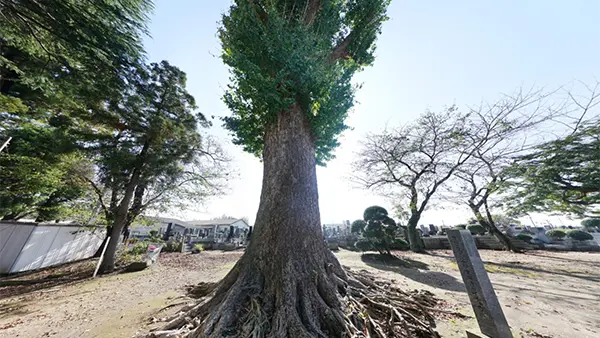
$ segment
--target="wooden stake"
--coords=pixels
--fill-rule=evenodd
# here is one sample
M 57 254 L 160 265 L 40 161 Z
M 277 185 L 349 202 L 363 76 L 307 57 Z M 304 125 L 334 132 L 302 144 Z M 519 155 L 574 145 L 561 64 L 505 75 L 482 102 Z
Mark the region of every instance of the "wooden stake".
M 9 137 L 2 145 L 1 147 L 0 145 L 0 152 L 7 146 L 12 139 L 12 137 Z
M 110 241 L 111 236 L 109 236 L 108 235 L 107 240 L 102 251 L 101 255 L 94 272 L 93 277 L 94 278 L 96 277 L 97 273 L 102 262 L 104 257 L 105 252 Z

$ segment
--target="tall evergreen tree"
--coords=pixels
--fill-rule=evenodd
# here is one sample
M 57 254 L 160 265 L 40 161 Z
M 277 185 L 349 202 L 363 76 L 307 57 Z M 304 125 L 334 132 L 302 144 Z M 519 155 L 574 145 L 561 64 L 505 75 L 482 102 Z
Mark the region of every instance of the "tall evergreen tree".
M 0 155 L 1 185 L 6 188 L 0 195 L 0 213 L 4 219 L 13 219 L 37 212 L 39 220 L 49 220 L 60 214 L 61 204 L 77 198 L 81 192 L 80 181 L 70 179 L 72 170 L 81 171 L 69 160 L 77 149 L 74 137 L 67 132 L 76 124 L 85 124 L 91 111 L 95 110 L 124 89 L 130 75 L 143 60 L 142 35 L 146 33 L 145 23 L 153 2 L 146 0 L 42 1 L 0 0 L 0 141 L 12 137 L 11 143 Z
M 96 192 L 107 219 L 112 224 L 112 232 L 101 268 L 104 273 L 114 270 L 116 249 L 119 242 L 119 234 L 148 206 L 170 196 L 172 191 L 182 192 L 182 189 L 194 184 L 196 196 L 205 194 L 217 178 L 224 173 L 220 168 L 204 165 L 203 159 L 212 156 L 211 143 L 202 137 L 197 128 L 209 125 L 202 115 L 195 112 L 196 106 L 194 98 L 186 91 L 186 73 L 164 61 L 136 71 L 136 78 L 131 77 L 128 89 L 106 105 L 106 109 L 97 111 L 93 116 L 101 128 L 90 128 L 94 133 L 87 137 L 91 140 L 83 143 L 83 147 L 90 153 L 98 168 L 97 180 L 88 180 Z

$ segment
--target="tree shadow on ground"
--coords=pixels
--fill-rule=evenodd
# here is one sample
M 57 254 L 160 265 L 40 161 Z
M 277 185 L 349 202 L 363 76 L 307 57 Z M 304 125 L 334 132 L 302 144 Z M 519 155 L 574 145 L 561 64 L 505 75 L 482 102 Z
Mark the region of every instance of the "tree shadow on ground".
M 8 302 L 0 304 L 0 319 L 7 317 L 23 316 L 31 312 L 28 308 L 26 302 L 16 301 L 11 301 L 13 302 Z
M 507 291 L 518 292 L 520 296 L 526 295 L 538 301 L 542 300 L 549 303 L 555 303 L 559 305 L 556 308 L 567 305 L 575 307 L 581 307 L 581 303 L 575 301 L 575 300 L 590 301 L 596 300 L 599 294 L 593 293 L 588 293 L 576 291 L 582 295 L 576 295 L 572 292 L 567 294 L 563 294 L 529 286 L 517 286 L 513 284 L 507 284 L 498 282 L 494 282 L 494 287 L 498 289 Z
M 552 255 L 544 255 L 543 253 L 537 252 L 533 252 L 529 251 L 526 255 L 530 255 L 544 258 L 557 260 L 569 262 L 575 262 L 600 266 L 600 263 L 596 262 L 575 259 L 563 257 L 560 257 Z M 600 252 L 589 252 L 592 254 L 596 254 L 600 257 Z
M 530 265 L 526 263 L 516 262 L 508 262 L 500 263 L 484 260 L 483 263 L 487 266 L 493 266 L 525 271 L 528 272 L 543 273 L 561 276 L 570 277 L 586 280 L 597 282 L 600 282 L 600 275 L 595 274 L 593 275 L 587 275 L 561 269 L 552 270 Z M 574 260 L 570 260 L 566 258 L 552 256 L 528 252 L 527 255 L 531 255 L 539 257 L 569 261 L 574 262 L 578 262 L 595 265 L 595 263 L 587 261 Z M 456 261 L 454 257 L 449 255 L 438 254 L 430 252 L 429 255 L 445 259 L 454 262 Z M 500 271 L 500 273 L 506 273 L 510 274 L 512 272 L 504 272 Z
M 428 265 L 422 262 L 404 257 L 400 258 L 393 256 L 381 257 L 386 255 L 370 254 L 363 254 L 360 259 L 366 264 L 371 267 L 381 270 L 393 272 L 401 275 L 414 281 L 434 287 L 450 291 L 461 292 L 466 292 L 464 284 L 452 276 L 442 272 L 428 270 Z
M 488 265 L 502 267 L 513 269 L 517 269 L 534 272 L 550 274 L 581 279 L 596 282 L 600 282 L 600 276 L 595 276 L 585 275 L 579 274 L 575 272 L 571 272 L 564 270 L 549 270 L 538 267 L 526 265 L 527 264 L 510 262 L 504 263 L 497 263 L 488 261 L 484 261 L 484 265 Z
M 0 300 L 12 297 L 26 294 L 42 290 L 79 283 L 87 280 L 91 280 L 98 259 L 93 258 L 74 262 L 67 263 L 61 265 L 4 277 L 0 279 Z M 116 268 L 114 272 L 102 276 L 125 273 L 125 265 L 121 265 Z
M 429 264 L 406 257 L 400 257 L 393 255 L 371 254 L 361 254 L 361 260 L 366 263 L 369 262 L 390 266 L 394 266 L 408 268 L 414 268 L 418 269 L 429 270 Z
M 65 273 L 53 274 L 37 278 L 21 279 L 4 279 L 0 280 L 0 299 L 2 299 L 25 294 L 37 291 L 80 282 L 92 278 L 93 268 L 91 269 L 85 269 L 70 273 Z

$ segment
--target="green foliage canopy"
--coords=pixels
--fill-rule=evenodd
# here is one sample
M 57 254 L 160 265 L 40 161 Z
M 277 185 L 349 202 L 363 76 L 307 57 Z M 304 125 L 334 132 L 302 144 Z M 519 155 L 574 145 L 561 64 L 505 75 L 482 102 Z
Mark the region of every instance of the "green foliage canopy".
M 228 173 L 222 165 L 226 160 L 214 142 L 200 133 L 199 127 L 208 127 L 208 123 L 202 114 L 196 112 L 196 102 L 186 89 L 186 73 L 164 61 L 137 69 L 126 91 L 106 104 L 106 109 L 98 110 L 91 121 L 102 128 L 85 128 L 76 130 L 86 142 L 82 142 L 81 147 L 93 160 L 97 168 L 97 180 L 88 180 L 94 188 L 103 207 L 107 220 L 112 221 L 115 213 L 121 203 L 129 204 L 126 191 L 136 189 L 131 208 L 128 207 L 128 222 L 133 221 L 137 215 L 150 206 L 172 206 L 183 199 L 193 202 L 199 202 L 205 197 L 214 193 L 218 186 L 217 181 Z M 104 203 L 105 192 L 109 192 L 108 201 Z
M 553 239 L 561 239 L 565 237 L 566 236 L 566 232 L 564 230 L 560 229 L 552 229 L 548 231 L 547 230 L 546 235 L 549 237 Z
M 567 230 L 566 235 L 570 238 L 571 238 L 575 240 L 593 240 L 594 238 L 590 233 L 577 229 Z
M 600 228 L 600 218 L 587 218 L 589 219 L 584 219 L 581 223 L 581 225 L 585 228 Z
M 363 233 L 367 223 L 363 220 L 358 219 L 358 220 L 353 221 L 351 225 L 351 232 L 354 233 L 359 234 Z
M 517 204 L 512 208 L 517 212 L 540 211 L 560 211 L 583 215 L 589 212 L 594 212 L 594 207 L 600 203 L 600 121 L 592 124 L 586 125 L 577 132 L 564 138 L 543 144 L 537 147 L 536 151 L 526 156 L 521 157 L 509 171 L 513 179 L 515 194 L 509 198 Z
M 397 226 L 394 220 L 388 216 L 388 212 L 385 208 L 378 206 L 372 206 L 365 209 L 363 216 L 364 220 L 362 224 L 358 221 L 352 222 L 358 224 L 363 225 L 361 233 L 365 240 L 369 242 L 371 250 L 376 250 L 383 254 L 390 254 L 390 250 L 406 248 L 405 242 L 396 240 Z M 361 247 L 356 247 L 360 249 L 370 247 L 366 243 L 361 243 Z
M 143 56 L 141 39 L 146 30 L 147 17 L 153 6 L 150 0 L 109 0 L 87 1 L 68 0 L 58 1 L 22 1 L 0 0 L 0 12 L 2 16 L 0 23 L 0 107 L 14 113 L 23 112 L 25 107 L 19 102 L 48 106 L 83 100 L 87 97 L 95 97 L 103 92 L 115 90 L 125 82 L 124 75 L 129 69 L 138 65 Z
M 306 115 L 311 125 L 315 143 L 317 163 L 322 164 L 333 157 L 332 150 L 338 146 L 337 136 L 347 128 L 344 121 L 354 99 L 354 89 L 350 81 L 354 73 L 373 62 L 374 43 L 384 21 L 389 0 L 316 1 L 312 0 L 236 0 L 222 20 L 219 35 L 222 45 L 222 59 L 231 69 L 231 84 L 223 99 L 233 114 L 224 119 L 225 127 L 232 132 L 236 144 L 243 145 L 244 150 L 261 157 L 265 128 L 276 121 L 279 113 L 297 104 Z
M 471 232 L 471 234 L 484 234 L 486 231 L 484 227 L 478 224 L 470 224 L 465 228 Z

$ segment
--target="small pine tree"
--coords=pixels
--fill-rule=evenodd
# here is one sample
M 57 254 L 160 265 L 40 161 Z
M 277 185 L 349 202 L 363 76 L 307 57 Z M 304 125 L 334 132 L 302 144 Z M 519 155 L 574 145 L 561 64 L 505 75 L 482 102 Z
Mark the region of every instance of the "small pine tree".
M 398 228 L 395 221 L 389 217 L 386 209 L 379 206 L 372 206 L 364 210 L 363 216 L 364 220 L 357 220 L 352 223 L 352 232 L 360 233 L 363 237 L 360 247 L 357 248 L 364 251 L 369 250 L 375 250 L 382 254 L 391 255 L 390 250 L 406 248 L 406 242 L 395 239 Z

